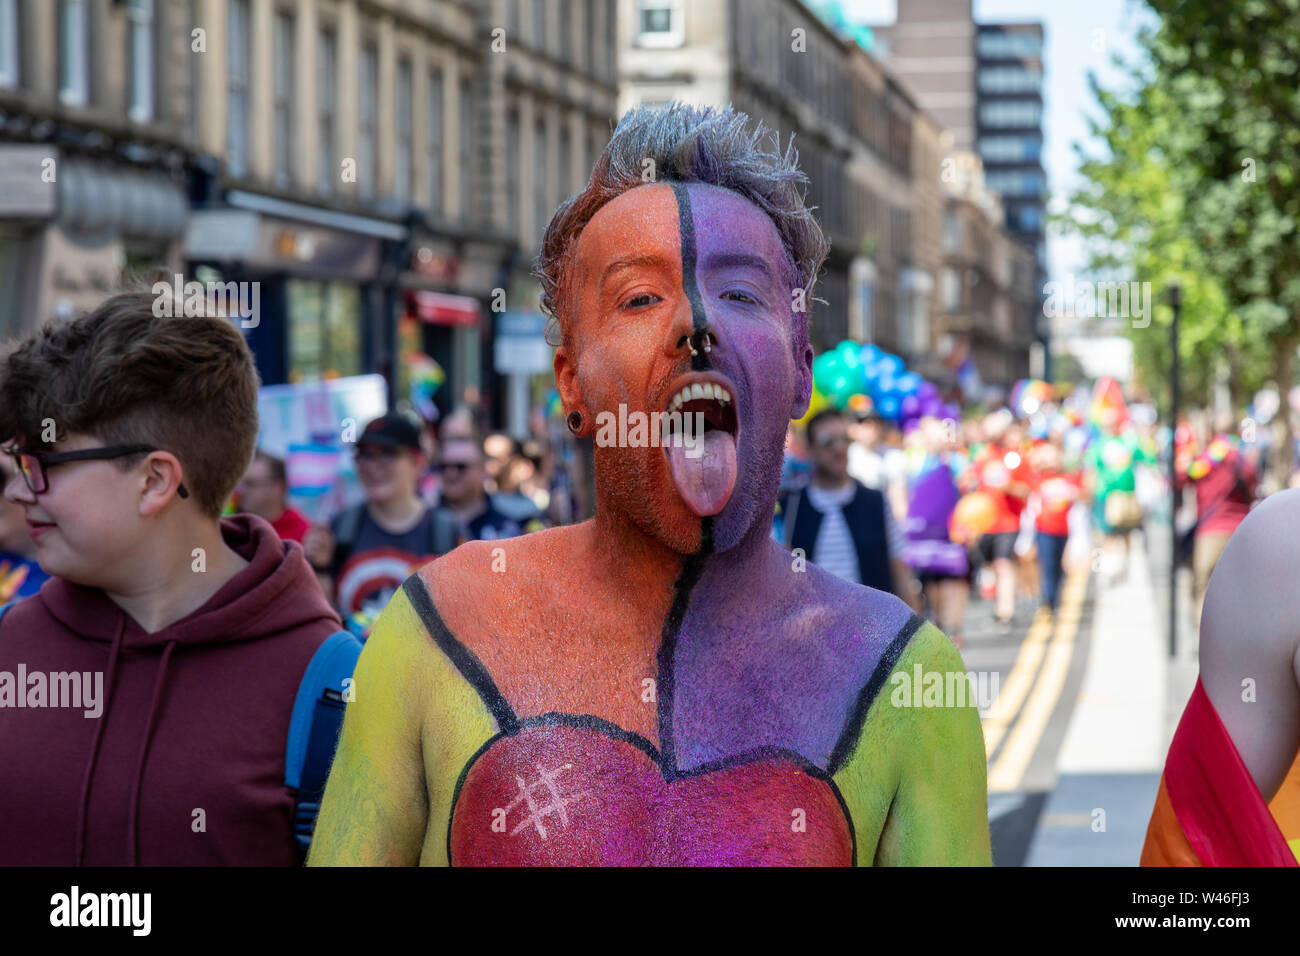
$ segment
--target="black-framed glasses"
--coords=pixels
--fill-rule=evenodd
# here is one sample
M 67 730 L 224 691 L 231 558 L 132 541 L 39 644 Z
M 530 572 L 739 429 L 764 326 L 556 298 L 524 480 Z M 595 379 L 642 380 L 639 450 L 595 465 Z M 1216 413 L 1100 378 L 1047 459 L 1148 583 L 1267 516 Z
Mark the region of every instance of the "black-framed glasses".
M 47 468 L 54 465 L 79 461 L 108 460 L 162 450 L 151 445 L 130 445 L 108 446 L 66 452 L 48 453 L 26 451 L 12 446 L 2 449 L 13 461 L 16 469 L 22 476 L 30 492 L 36 496 L 48 490 Z M 182 482 L 178 487 L 178 494 L 183 498 L 189 498 L 188 492 Z
M 467 471 L 474 466 L 470 463 L 458 462 L 449 462 L 439 463 L 436 467 L 439 472 L 453 472 L 462 473 Z

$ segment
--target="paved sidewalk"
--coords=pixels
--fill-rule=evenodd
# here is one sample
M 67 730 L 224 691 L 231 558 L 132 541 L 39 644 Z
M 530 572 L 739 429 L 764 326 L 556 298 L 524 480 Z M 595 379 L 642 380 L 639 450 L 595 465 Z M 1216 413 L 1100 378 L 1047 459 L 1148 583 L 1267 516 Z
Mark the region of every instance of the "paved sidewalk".
M 1195 679 L 1195 664 L 1169 660 L 1167 642 L 1167 561 L 1158 557 L 1168 551 L 1168 527 L 1153 525 L 1149 537 L 1134 535 L 1130 566 L 1124 583 L 1110 584 L 1104 571 L 1099 574 L 1089 657 L 1083 681 L 1057 761 L 1058 779 L 1046 802 L 1025 862 L 1030 866 L 1137 865 L 1169 742 L 1187 696 Z M 1180 645 L 1187 646 L 1187 635 L 1181 635 Z

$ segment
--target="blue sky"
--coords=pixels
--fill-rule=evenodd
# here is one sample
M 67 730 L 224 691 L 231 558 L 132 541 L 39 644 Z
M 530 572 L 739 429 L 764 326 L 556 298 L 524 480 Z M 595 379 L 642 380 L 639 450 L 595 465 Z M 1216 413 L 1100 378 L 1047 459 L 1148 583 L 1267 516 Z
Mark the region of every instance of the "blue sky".
M 1150 10 L 1135 0 L 973 0 L 976 22 L 1037 21 L 1044 23 L 1046 46 L 1045 57 L 1044 159 L 1051 195 L 1050 209 L 1054 212 L 1064 207 L 1063 199 L 1078 181 L 1077 162 L 1072 143 L 1088 140 L 1085 114 L 1095 108 L 1086 79 L 1089 69 L 1097 73 L 1104 87 L 1113 88 L 1121 83 L 1121 74 L 1109 62 L 1114 52 L 1131 61 L 1136 55 L 1135 37 L 1138 24 L 1151 19 Z M 1083 273 L 1083 254 L 1078 241 L 1048 232 L 1048 279 Z M 849 18 L 870 23 L 892 23 L 896 17 L 896 0 L 841 0 Z

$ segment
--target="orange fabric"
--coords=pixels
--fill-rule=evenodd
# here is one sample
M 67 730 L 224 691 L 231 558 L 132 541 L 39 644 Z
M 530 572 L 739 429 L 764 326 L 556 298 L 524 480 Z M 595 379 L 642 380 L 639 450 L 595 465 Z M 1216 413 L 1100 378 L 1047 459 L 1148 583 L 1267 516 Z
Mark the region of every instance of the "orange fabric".
M 1273 807 L 1266 805 L 1202 684 L 1198 679 L 1171 743 L 1141 860 L 1144 865 L 1270 866 L 1297 866 L 1296 857 Z M 1296 771 L 1294 766 L 1274 800 L 1290 824 L 1296 807 Z
M 1170 803 L 1163 774 L 1162 774 L 1155 806 L 1149 825 L 1140 859 L 1140 866 L 1197 866 L 1201 865 L 1185 836 Z
M 1278 791 L 1269 805 L 1269 809 L 1286 839 L 1291 842 L 1300 838 L 1300 753 Z

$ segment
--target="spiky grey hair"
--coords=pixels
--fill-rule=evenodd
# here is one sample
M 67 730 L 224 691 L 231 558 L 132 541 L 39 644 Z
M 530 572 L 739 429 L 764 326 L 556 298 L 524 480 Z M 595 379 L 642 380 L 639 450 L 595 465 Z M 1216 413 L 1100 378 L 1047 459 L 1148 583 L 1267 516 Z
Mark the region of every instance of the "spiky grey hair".
M 768 214 L 781 238 L 796 285 L 804 290 L 809 307 L 817 275 L 829 251 L 829 243 L 803 199 L 808 177 L 797 167 L 798 156 L 791 137 L 782 153 L 778 134 L 759 121 L 749 130 L 750 117 L 729 105 L 720 109 L 674 102 L 660 109 L 637 107 L 624 114 L 598 160 L 585 188 L 558 207 L 546 230 L 533 272 L 542 287 L 541 309 L 551 318 L 548 339 L 557 344 L 553 332 L 558 329 L 561 340 L 568 344 L 569 310 L 566 283 L 580 233 L 602 206 L 642 183 L 645 159 L 653 160 L 654 181 L 698 182 L 731 189 Z M 807 312 L 798 313 L 796 336 L 801 348 L 807 343 Z

